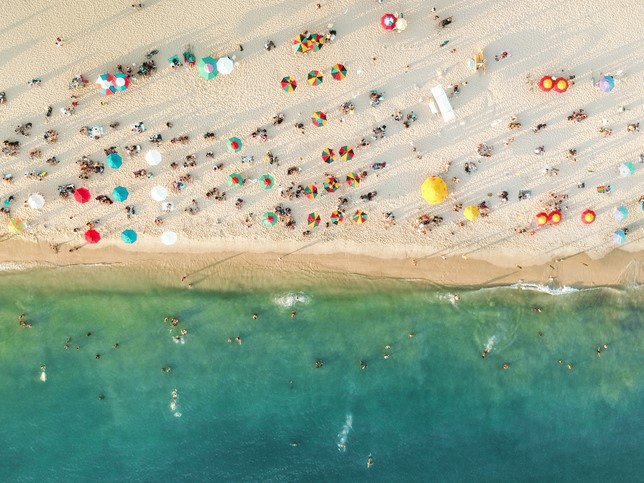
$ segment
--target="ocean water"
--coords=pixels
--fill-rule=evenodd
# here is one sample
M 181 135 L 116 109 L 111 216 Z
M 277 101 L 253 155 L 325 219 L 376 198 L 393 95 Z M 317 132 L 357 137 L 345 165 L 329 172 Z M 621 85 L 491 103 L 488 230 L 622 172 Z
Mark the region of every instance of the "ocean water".
M 554 290 L 558 295 L 515 287 L 449 289 L 422 282 L 319 275 L 302 280 L 281 277 L 279 284 L 253 283 L 253 276 L 207 288 L 189 289 L 107 267 L 74 267 L 65 269 L 6 272 L 0 275 L 0 435 L 0 481 L 31 481 L 334 481 L 640 481 L 644 470 L 641 446 L 644 439 L 644 329 L 643 325 L 644 289 L 636 287 Z M 188 332 L 182 343 L 174 340 L 165 316 L 177 317 Z M 24 313 L 32 329 L 19 328 L 19 313 Z M 42 381 L 40 363 L 45 364 L 46 381 Z M 596 348 L 608 344 L 598 358 Z

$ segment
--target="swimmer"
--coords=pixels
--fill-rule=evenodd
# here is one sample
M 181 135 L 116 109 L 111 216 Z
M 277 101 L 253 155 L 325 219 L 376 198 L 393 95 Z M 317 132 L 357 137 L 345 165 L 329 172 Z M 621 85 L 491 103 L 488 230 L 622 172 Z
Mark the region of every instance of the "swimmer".
M 321 360 L 316 360 L 315 365 L 316 368 L 320 368 L 324 366 L 324 362 Z
M 486 346 L 482 352 L 481 356 L 484 360 L 485 359 L 489 352 L 489 350 Z
M 70 347 L 66 344 L 62 347 L 64 347 L 64 349 L 68 349 Z
M 162 367 L 161 370 L 163 373 L 168 373 L 172 372 L 172 368 L 170 367 Z
M 369 469 L 373 464 L 373 459 L 371 455 L 371 453 L 368 458 L 367 465 Z
M 113 346 L 114 350 L 115 349 L 119 348 L 119 343 L 115 343 Z
M 97 353 L 95 357 L 97 360 L 101 358 L 100 354 Z
M 178 398 L 178 393 L 176 389 L 174 389 L 171 393 L 172 398 L 175 400 Z
M 559 359 L 558 362 L 559 364 L 563 364 L 564 360 L 563 362 L 563 359 Z
M 294 311 L 292 312 L 291 312 L 290 316 L 291 318 L 295 318 L 296 316 L 296 312 Z
M 408 335 L 409 338 L 412 338 L 416 335 L 412 332 L 410 332 Z
M 460 295 L 456 294 L 453 297 L 453 301 L 456 302 L 460 301 Z
M 180 331 L 181 335 L 185 335 L 183 336 L 187 335 L 188 331 L 185 329 L 183 329 Z
M 388 359 L 389 358 L 389 354 L 387 353 L 386 352 L 383 356 L 384 359 Z
M 98 395 L 98 400 L 103 400 L 105 399 L 105 395 L 101 393 L 101 394 Z
M 46 369 L 46 365 L 43 363 L 40 364 L 40 369 L 43 371 L 47 370 Z
M 608 349 L 608 344 L 606 343 L 604 343 L 603 346 L 604 349 Z
M 252 316 L 252 317 L 255 321 L 258 317 L 258 316 L 255 312 Z
M 92 335 L 92 332 L 87 332 L 87 334 L 86 334 L 88 337 Z
M 602 356 L 601 355 L 601 347 L 598 346 L 596 350 L 597 356 L 598 357 Z
M 384 348 L 385 350 L 389 350 L 391 349 L 391 345 L 385 345 Z
M 573 364 L 572 363 L 569 363 L 568 362 L 567 367 L 570 371 L 573 367 Z
M 360 360 L 360 365 L 362 370 L 363 370 L 367 369 L 368 365 L 362 360 Z
M 232 343 L 232 338 L 228 337 L 230 338 L 227 338 L 227 343 Z
M 537 335 L 541 337 L 545 334 L 541 331 L 538 331 L 537 334 Z
M 240 336 L 238 336 L 234 339 L 238 342 L 237 343 L 241 345 L 242 344 L 242 340 Z
M 291 440 L 290 446 L 293 447 L 298 447 L 298 445 L 299 445 L 297 441 L 293 440 L 292 442 Z
M 80 350 L 80 345 L 76 345 L 75 348 L 76 350 Z
M 502 367 L 504 370 L 509 368 L 509 363 L 505 362 Z
M 542 311 L 543 310 L 539 307 L 533 307 L 533 309 L 532 310 L 537 313 L 541 313 Z

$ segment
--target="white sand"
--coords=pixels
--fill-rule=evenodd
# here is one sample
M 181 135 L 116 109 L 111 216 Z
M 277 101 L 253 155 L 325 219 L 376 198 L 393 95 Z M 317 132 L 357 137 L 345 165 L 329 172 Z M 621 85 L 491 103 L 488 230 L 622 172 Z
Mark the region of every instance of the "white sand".
M 620 179 L 616 166 L 625 161 L 637 161 L 644 148 L 642 133 L 626 133 L 626 124 L 644 120 L 642 60 L 644 5 L 639 1 L 595 2 L 590 0 L 522 2 L 489 0 L 448 5 L 452 2 L 345 0 L 310 2 L 301 1 L 194 2 L 147 1 L 142 11 L 133 11 L 131 2 L 63 1 L 41 3 L 22 0 L 0 22 L 1 58 L 0 91 L 6 91 L 9 102 L 0 106 L 0 139 L 22 141 L 22 152 L 16 157 L 0 157 L 0 172 L 14 174 L 14 184 L 0 184 L 1 199 L 13 194 L 12 215 L 26 219 L 31 227 L 19 238 L 82 245 L 85 222 L 98 218 L 104 241 L 83 251 L 115 244 L 125 249 L 146 251 L 231 250 L 286 252 L 302 248 L 318 253 L 353 252 L 391 258 L 462 254 L 507 264 L 534 263 L 585 251 L 595 259 L 614 249 L 611 232 L 628 225 L 630 232 L 624 250 L 642 250 L 644 214 L 636 200 L 643 194 L 644 164 L 636 164 L 635 176 Z M 142 62 L 150 49 L 158 49 L 156 74 L 107 99 L 97 93 L 92 83 L 100 73 L 116 71 L 115 66 Z M 190 44 L 197 56 L 236 54 L 235 72 L 206 81 L 190 68 L 171 69 L 166 59 Z M 280 198 L 277 187 L 265 192 L 252 182 L 238 188 L 227 187 L 226 178 L 233 171 L 252 179 L 269 172 L 280 185 L 317 183 L 321 195 L 314 200 Z M 95 197 L 123 184 L 131 193 L 127 202 L 104 206 L 93 200 L 85 205 L 58 199 L 56 186 L 67 183 L 88 187 Z M 549 192 L 568 193 L 562 224 L 541 229 L 534 235 L 515 235 L 514 228 L 530 226 Z M 449 125 L 433 117 L 426 104 L 431 86 L 459 83 L 462 91 L 451 99 L 458 121 Z M 155 179 L 133 179 L 132 171 L 148 167 L 143 157 L 128 158 L 123 146 L 139 143 L 145 153 L 152 133 L 162 133 L 163 164 L 151 169 Z M 319 154 L 326 147 L 354 146 L 377 125 L 387 124 L 387 137 L 358 152 L 353 160 L 323 164 Z M 120 169 L 79 181 L 76 160 L 86 153 L 95 161 L 104 161 L 103 149 L 116 145 L 125 162 Z M 158 183 L 169 188 L 173 179 L 189 171 L 196 180 L 183 193 L 169 197 L 178 208 L 170 214 L 161 214 L 160 204 L 149 199 L 150 188 Z M 295 54 L 289 40 L 304 30 L 324 33 L 332 23 L 338 38 L 315 54 Z M 449 183 L 451 199 L 429 207 L 420 196 L 420 185 L 426 176 L 460 177 L 460 184 Z M 338 227 L 324 228 L 339 195 L 349 197 L 348 215 L 361 208 L 370 215 L 363 226 L 348 220 Z M 260 215 L 279 203 L 292 208 L 297 224 L 295 231 L 261 226 Z M 575 85 L 565 94 L 539 92 L 535 82 L 544 74 L 560 75 L 575 75 Z M 464 214 L 452 210 L 453 203 L 476 204 L 484 201 L 492 208 L 489 216 L 457 227 Z M 76 114 L 66 118 L 59 111 L 70 104 L 69 80 L 81 72 L 91 83 L 81 92 Z M 381 14 L 402 10 L 410 26 L 402 33 L 385 32 L 378 24 Z M 385 161 L 385 170 L 372 172 L 358 188 L 344 185 L 345 174 Z M 426 236 L 418 235 L 415 220 L 423 212 L 444 217 L 443 225 Z M 591 77 L 622 72 L 612 93 L 606 94 L 591 86 Z M 468 69 L 468 57 L 481 46 L 488 57 L 486 75 Z M 418 120 L 407 130 L 390 116 L 397 110 L 417 112 Z M 335 174 L 343 184 L 339 192 L 327 195 L 322 187 L 325 171 Z M 43 193 L 48 203 L 39 211 L 22 206 L 30 192 Z M 77 133 L 82 126 L 104 125 L 107 135 L 96 141 Z M 198 168 L 172 171 L 168 164 L 195 153 Z M 157 239 L 164 228 L 179 232 L 179 244 L 167 249 Z M 234 134 L 242 138 L 245 148 L 235 156 L 226 151 L 225 140 Z M 125 248 L 119 234 L 128 227 L 139 232 L 139 243 Z M 307 213 L 316 211 L 322 216 L 322 224 L 305 237 Z M 310 69 L 322 70 L 326 78 L 321 86 L 310 87 L 305 78 Z M 295 93 L 285 93 L 278 84 L 284 75 L 295 76 L 299 85 Z M 332 80 L 329 67 L 340 61 L 349 69 L 346 80 Z M 330 122 L 321 129 L 310 125 L 311 112 L 325 110 Z M 483 141 L 494 147 L 492 158 L 476 159 L 475 146 Z M 339 103 L 353 100 L 356 112 L 340 123 Z M 386 95 L 380 106 L 371 109 L 366 93 L 374 88 Z M 579 214 L 586 208 L 595 209 L 599 218 L 590 226 L 582 225 Z M 227 192 L 226 202 L 206 200 L 204 192 L 215 187 Z M 433 19 L 432 5 L 440 17 L 454 16 L 454 23 L 441 31 Z M 263 145 L 249 135 L 256 127 L 265 127 L 271 140 Z M 625 222 L 614 221 L 613 209 L 623 204 L 632 212 Z M 30 121 L 34 126 L 29 139 L 14 133 L 14 126 Z M 578 124 L 567 122 L 565 117 L 582 107 L 589 118 Z M 48 170 L 45 181 L 30 181 L 22 175 L 29 170 Z M 49 128 L 59 131 L 59 143 L 46 145 L 41 135 Z M 148 130 L 142 134 L 131 134 L 129 124 L 143 120 Z M 515 113 L 524 128 L 510 132 L 505 125 Z M 266 149 L 279 157 L 279 167 L 261 161 Z M 194 197 L 202 210 L 195 216 L 183 212 Z M 569 148 L 577 148 L 577 163 L 568 162 L 562 154 Z M 393 211 L 398 224 L 388 228 L 381 214 Z M 597 132 L 604 118 L 613 135 L 604 139 Z M 189 134 L 189 145 L 171 145 L 170 138 Z M 38 147 L 44 152 L 41 161 L 30 161 L 27 153 Z M 272 116 L 281 111 L 287 118 L 281 126 L 271 126 Z M 479 169 L 469 176 L 462 168 L 466 161 L 475 161 Z M 379 194 L 373 202 L 362 202 L 359 196 L 375 189 Z M 598 194 L 594 187 L 610 182 L 613 194 Z M 560 169 L 556 178 L 541 174 L 545 165 Z M 531 200 L 517 201 L 520 188 L 532 190 Z M 286 177 L 286 167 L 301 166 L 300 176 Z M 253 167 L 241 163 L 241 154 L 256 156 Z M 502 205 L 496 193 L 508 190 L 511 202 Z M 127 220 L 124 205 L 134 205 L 138 214 Z M 42 77 L 42 86 L 29 88 L 26 83 L 33 77 Z M 536 135 L 529 128 L 542 121 L 548 125 Z M 55 154 L 62 163 L 48 167 L 44 161 Z M 262 48 L 269 38 L 278 45 L 271 53 Z M 507 49 L 509 57 L 496 63 L 494 55 Z M 307 135 L 300 135 L 292 124 L 302 121 Z M 205 131 L 216 132 L 217 141 L 204 141 Z M 248 229 L 242 221 L 251 212 L 255 223 Z M 242 210 L 234 209 L 237 196 L 246 200 Z M 506 149 L 502 141 L 512 135 L 517 140 Z M 53 117 L 45 124 L 45 111 L 52 104 Z M 163 215 L 164 226 L 154 226 L 153 218 Z M 534 155 L 534 147 L 545 146 L 544 156 Z M 224 163 L 223 172 L 212 172 L 213 164 Z M 118 131 L 107 128 L 111 121 L 121 122 Z M 214 160 L 204 158 L 209 149 L 217 154 Z M 423 159 L 417 159 L 411 148 L 412 141 Z M 64 46 L 55 46 L 56 36 L 63 36 Z

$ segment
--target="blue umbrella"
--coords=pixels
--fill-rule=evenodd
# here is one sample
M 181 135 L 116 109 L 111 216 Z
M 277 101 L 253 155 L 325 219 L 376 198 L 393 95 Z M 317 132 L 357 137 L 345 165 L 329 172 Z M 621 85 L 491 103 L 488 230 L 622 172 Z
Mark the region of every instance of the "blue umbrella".
M 612 76 L 608 75 L 603 75 L 600 79 L 598 83 L 599 89 L 604 92 L 607 93 L 613 90 L 615 83 L 614 84 L 614 79 Z
M 644 202 L 642 202 L 641 207 L 644 212 Z
M 622 221 L 626 219 L 629 213 L 628 214 L 628 210 L 625 206 L 621 206 L 617 208 L 616 209 L 614 215 L 615 219 L 618 221 Z
M 621 230 L 617 230 L 613 233 L 612 238 L 613 242 L 620 245 L 624 243 L 626 239 L 626 235 L 624 231 L 620 229 Z
M 122 232 L 121 237 L 123 241 L 127 244 L 133 244 L 137 239 L 137 233 L 131 229 L 127 229 Z
M 127 189 L 121 186 L 117 186 L 113 191 L 112 193 L 112 197 L 117 201 L 122 202 L 128 199 L 129 193 Z
M 118 154 L 116 153 L 112 153 L 107 156 L 106 161 L 107 165 L 110 167 L 114 169 L 118 169 L 122 164 L 122 157 Z

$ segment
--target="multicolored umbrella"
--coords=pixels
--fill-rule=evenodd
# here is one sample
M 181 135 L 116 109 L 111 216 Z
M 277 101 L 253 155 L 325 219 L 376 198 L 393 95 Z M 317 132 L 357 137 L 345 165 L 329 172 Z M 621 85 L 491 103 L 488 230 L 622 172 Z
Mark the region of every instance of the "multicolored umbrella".
M 234 68 L 234 63 L 232 59 L 226 56 L 219 59 L 216 64 L 216 68 L 218 72 L 224 75 L 227 75 L 231 74 Z
M 36 209 L 40 209 L 44 206 L 45 202 L 44 198 L 41 194 L 37 193 L 33 193 L 29 195 L 28 200 L 28 205 L 32 208 Z
M 471 221 L 473 221 L 477 219 L 480 215 L 480 211 L 478 207 L 479 206 L 472 205 L 468 206 L 464 209 L 464 214 L 465 218 Z
M 339 63 L 331 67 L 331 73 L 332 77 L 336 80 L 342 80 L 346 77 L 347 71 L 344 65 Z
M 276 213 L 272 212 L 265 212 L 262 218 L 262 223 L 266 226 L 274 226 L 277 222 L 277 218 L 278 220 Z
M 318 194 L 318 189 L 316 185 L 312 184 L 307 186 L 303 189 L 304 195 L 307 199 L 314 199 Z
M 74 197 L 76 201 L 82 204 L 87 202 L 91 200 L 91 195 L 90 191 L 86 188 L 82 187 L 76 189 L 74 193 Z
M 321 156 L 323 161 L 328 164 L 332 163 L 335 159 L 336 154 L 332 148 L 325 148 L 322 152 Z
M 18 234 L 22 233 L 26 228 L 26 224 L 19 218 L 11 218 L 7 226 L 8 229 L 11 233 Z
M 339 181 L 334 176 L 330 176 L 324 181 L 323 185 L 326 191 L 332 193 L 339 189 Z
M 353 159 L 355 155 L 353 149 L 349 146 L 342 146 L 339 150 L 339 154 L 342 159 L 346 161 L 352 160 Z
M 447 185 L 443 179 L 439 177 L 434 176 L 432 177 L 428 177 L 423 183 L 421 187 L 421 196 L 430 204 L 436 204 L 442 202 L 447 196 L 448 192 Z
M 99 242 L 101 238 L 101 236 L 99 232 L 93 229 L 92 229 L 85 231 L 84 237 L 88 244 L 95 244 Z
M 361 210 L 357 210 L 354 214 L 353 216 L 353 220 L 358 223 L 361 224 L 367 221 L 368 216 L 367 213 L 366 213 Z
M 631 176 L 634 174 L 635 170 L 635 165 L 631 162 L 623 162 L 618 168 L 620 176 L 625 177 Z
M 124 187 L 120 186 L 116 186 L 118 187 L 115 187 L 112 193 L 112 197 L 117 201 L 122 202 L 128 199 L 129 194 L 128 190 Z
M 626 238 L 626 234 L 623 230 L 619 229 L 621 230 L 617 230 L 613 233 L 612 238 L 613 242 L 620 245 L 624 243 L 625 243 Z
M 553 225 L 556 225 L 560 223 L 562 219 L 562 215 L 561 211 L 557 210 L 552 210 L 548 215 L 548 222 Z
M 581 215 L 581 219 L 584 224 L 591 224 L 595 221 L 596 217 L 596 215 L 594 211 L 589 209 L 584 211 Z
M 130 84 L 130 80 L 128 75 L 121 72 L 119 72 L 113 76 L 115 79 L 113 84 L 116 90 L 118 91 L 122 91 L 126 90 L 129 86 Z
M 232 137 L 228 139 L 227 144 L 227 148 L 229 152 L 234 153 L 241 151 L 242 147 L 242 143 L 240 139 L 237 137 Z
M 197 65 L 197 70 L 200 75 L 205 79 L 210 80 L 218 75 L 218 70 L 216 64 L 217 64 L 217 60 L 210 56 L 208 56 L 201 59 Z
M 177 241 L 178 238 L 175 232 L 169 230 L 165 230 L 162 234 L 160 238 L 161 242 L 165 245 L 174 245 Z
M 96 85 L 100 93 L 107 96 L 112 95 L 116 92 L 116 88 L 114 83 L 116 79 L 114 75 L 108 73 L 106 74 L 101 74 L 96 81 Z
M 330 218 L 331 223 L 337 225 L 343 221 L 344 221 L 343 213 L 337 210 L 331 213 Z
M 244 183 L 244 179 L 240 174 L 236 173 L 233 173 L 228 176 L 228 185 L 231 186 L 240 186 Z
M 539 87 L 542 91 L 547 92 L 548 92 L 553 89 L 554 85 L 554 79 L 550 76 L 546 75 L 541 78 L 539 82 Z
M 285 76 L 281 81 L 281 86 L 284 91 L 289 92 L 294 92 L 297 87 L 297 83 L 295 79 L 294 78 L 289 76 Z
M 266 190 L 270 189 L 274 186 L 275 182 L 273 177 L 272 176 L 268 174 L 263 174 L 259 179 L 260 184 L 262 188 Z
M 312 113 L 312 124 L 318 127 L 324 126 L 327 121 L 326 113 L 319 111 Z
M 607 75 L 603 75 L 600 79 L 598 83 L 598 86 L 601 91 L 607 93 L 613 90 L 615 84 L 613 76 Z
M 548 214 L 544 212 L 539 212 L 535 217 L 536 222 L 538 226 L 544 226 L 548 221 Z
M 352 172 L 346 175 L 346 182 L 349 187 L 355 187 L 360 183 L 360 179 L 359 175 L 355 172 Z
M 136 232 L 135 231 L 130 229 L 127 229 L 122 232 L 121 237 L 124 243 L 128 244 L 132 244 L 137 241 L 138 236 Z
M 110 168 L 117 169 L 122 165 L 122 158 L 119 154 L 115 153 L 110 153 L 106 158 L 106 163 Z
M 323 46 L 325 42 L 325 38 L 323 34 L 315 33 L 317 34 L 313 34 L 309 35 L 309 40 L 308 42 L 309 50 L 313 50 L 315 52 L 319 51 Z
M 616 208 L 614 213 L 614 217 L 616 221 L 621 221 L 625 220 L 628 216 L 629 213 L 627 208 L 625 206 L 621 206 L 617 208 Z
M 565 92 L 568 88 L 569 84 L 568 80 L 562 77 L 558 78 L 554 81 L 554 86 L 553 88 L 556 92 L 561 93 Z
M 303 53 L 309 50 L 308 42 L 310 37 L 301 34 L 292 39 L 292 47 L 295 52 L 299 52 Z
M 322 84 L 323 80 L 323 75 L 320 71 L 314 70 L 313 70 L 308 73 L 307 80 L 310 85 L 315 86 Z
M 307 218 L 307 222 L 310 227 L 315 227 L 319 225 L 321 220 L 320 215 L 316 212 L 314 212 L 309 214 Z
M 390 13 L 385 13 L 381 18 L 381 26 L 386 30 L 392 30 L 395 28 L 397 20 L 396 16 Z

